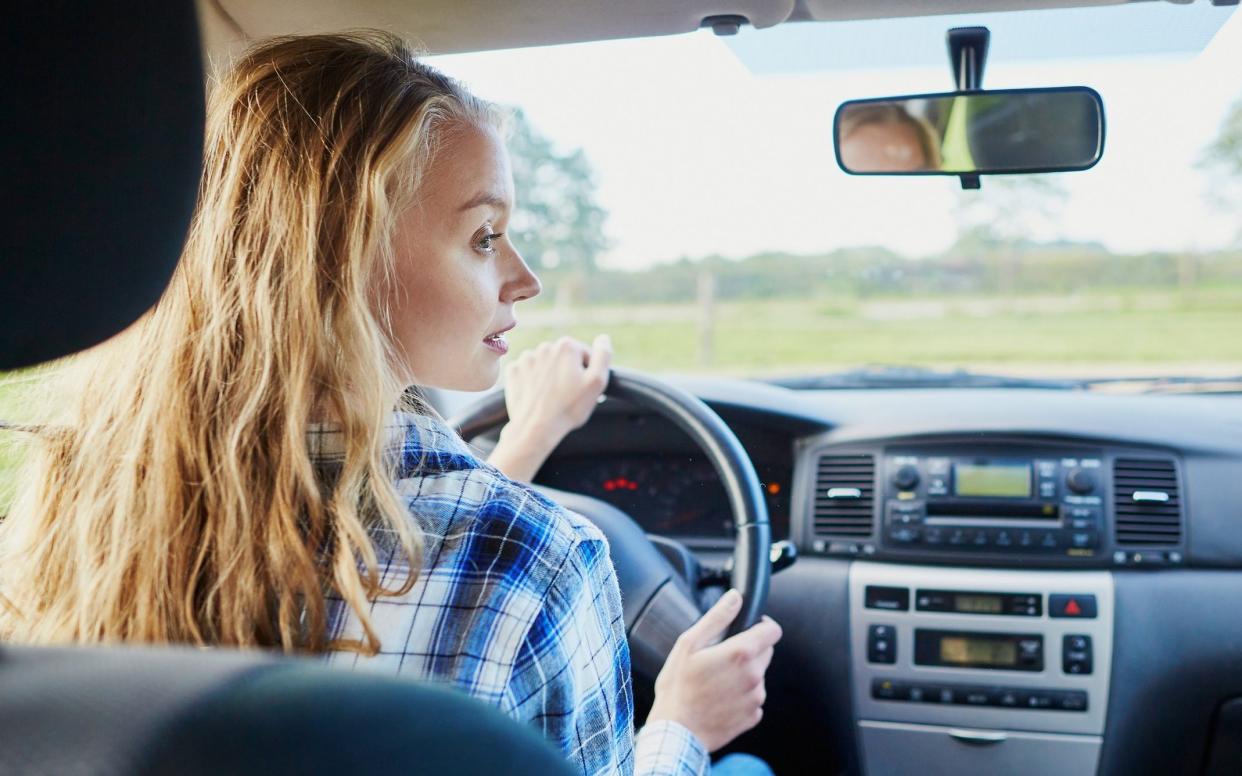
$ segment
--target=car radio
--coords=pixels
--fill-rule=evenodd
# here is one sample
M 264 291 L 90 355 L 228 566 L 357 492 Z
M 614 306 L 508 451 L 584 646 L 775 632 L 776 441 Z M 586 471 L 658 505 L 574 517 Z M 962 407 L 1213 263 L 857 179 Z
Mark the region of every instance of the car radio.
M 886 455 L 883 460 L 883 527 L 881 542 L 886 550 L 929 552 L 998 554 L 1025 554 L 1087 559 L 1094 558 L 1100 549 L 1104 518 L 1105 475 L 1101 457 L 1089 454 L 1023 455 L 1008 451 L 994 455 L 957 455 L 905 451 Z

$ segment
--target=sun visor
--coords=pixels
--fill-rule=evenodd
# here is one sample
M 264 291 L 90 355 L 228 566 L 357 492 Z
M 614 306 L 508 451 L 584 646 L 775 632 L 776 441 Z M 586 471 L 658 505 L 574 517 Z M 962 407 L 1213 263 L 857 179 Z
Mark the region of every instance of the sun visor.
M 248 38 L 282 34 L 320 33 L 376 26 L 422 44 L 429 52 L 437 54 L 688 33 L 697 29 L 710 17 L 741 16 L 754 28 L 767 28 L 787 20 L 793 11 L 796 0 L 624 0 L 523 0 L 519 2 L 495 2 L 491 0 L 431 0 L 415 3 L 404 0 L 366 0 L 344 3 L 334 0 L 221 0 L 217 5 Z
M 838 21 L 826 23 L 790 23 L 762 32 L 745 31 L 724 41 L 737 58 L 755 75 L 807 74 L 815 72 L 896 68 L 942 67 L 949 78 L 945 32 L 952 27 L 986 26 L 992 33 L 988 64 L 1139 55 L 1194 55 L 1204 50 L 1237 8 L 1150 2 L 1125 3 L 1096 7 L 1062 7 L 1019 11 L 881 18 L 885 11 L 912 3 L 850 0 L 802 0 L 799 12 L 833 13 Z M 992 6 L 1017 5 L 1003 2 L 981 2 L 968 5 Z M 949 8 L 959 3 L 943 3 L 940 7 Z

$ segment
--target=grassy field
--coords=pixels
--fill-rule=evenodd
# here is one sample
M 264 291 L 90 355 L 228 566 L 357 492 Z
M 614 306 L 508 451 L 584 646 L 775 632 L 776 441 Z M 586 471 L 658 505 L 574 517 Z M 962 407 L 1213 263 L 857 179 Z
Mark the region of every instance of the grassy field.
M 712 317 L 710 354 L 701 352 L 700 312 L 696 307 L 596 308 L 565 315 L 544 309 L 525 314 L 511 338 L 515 352 L 563 332 L 587 341 L 601 331 L 612 335 L 618 365 L 661 371 L 703 371 L 741 376 L 825 371 L 867 364 L 911 364 L 943 368 L 964 367 L 1002 372 L 1062 374 L 1121 373 L 1194 373 L 1203 369 L 1242 371 L 1242 289 L 1204 290 L 1191 302 L 1174 293 L 1119 294 L 1057 299 L 878 301 L 866 304 L 804 300 L 717 304 Z
M 1031 376 L 1090 376 L 1242 373 L 1242 287 L 1199 288 L 1192 297 L 1169 291 L 1116 292 L 1064 297 L 1046 297 L 857 300 L 851 299 L 787 300 L 716 304 L 712 317 L 709 352 L 702 351 L 701 311 L 694 305 L 660 305 L 557 310 L 552 304 L 519 311 L 522 323 L 510 338 L 515 353 L 540 341 L 567 333 L 587 341 L 601 331 L 612 335 L 618 365 L 653 371 L 751 376 L 809 373 L 874 364 L 908 364 L 942 368 L 962 368 Z M 11 445 L 12 434 L 0 431 L 0 514 L 9 497 L 17 454 Z M 21 420 L 19 395 L 32 387 L 0 383 L 0 419 Z

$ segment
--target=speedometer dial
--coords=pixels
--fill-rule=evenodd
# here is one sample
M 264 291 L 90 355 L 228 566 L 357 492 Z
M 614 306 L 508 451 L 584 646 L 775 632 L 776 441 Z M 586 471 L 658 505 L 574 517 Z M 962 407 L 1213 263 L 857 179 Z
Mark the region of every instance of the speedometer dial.
M 726 492 L 713 467 L 705 460 L 683 456 L 617 456 L 604 458 L 566 458 L 550 460 L 539 475 L 539 481 L 546 485 L 595 497 L 609 503 L 633 517 L 647 533 L 678 537 L 730 538 L 733 534 L 733 523 Z M 776 472 L 761 466 L 760 473 L 774 525 L 774 538 L 784 538 L 787 533 L 787 511 L 784 494 L 788 487 L 789 471 Z

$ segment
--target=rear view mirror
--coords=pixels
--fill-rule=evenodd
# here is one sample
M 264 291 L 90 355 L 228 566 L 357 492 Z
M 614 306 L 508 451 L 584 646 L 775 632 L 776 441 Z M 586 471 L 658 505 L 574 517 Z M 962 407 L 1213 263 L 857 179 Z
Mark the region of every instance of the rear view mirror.
M 850 101 L 839 106 L 833 123 L 837 162 L 849 174 L 930 174 L 953 175 L 1056 172 L 1085 170 L 1097 164 L 1103 153 L 1105 121 L 1102 101 L 1098 93 L 1087 87 L 1050 88 L 960 92 Z

